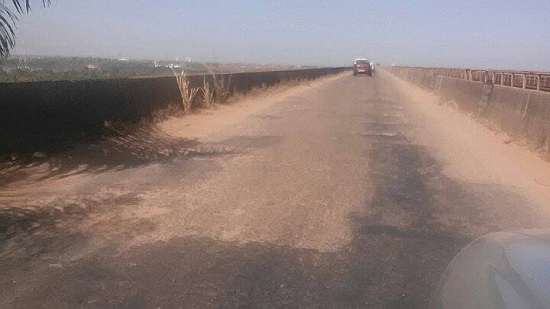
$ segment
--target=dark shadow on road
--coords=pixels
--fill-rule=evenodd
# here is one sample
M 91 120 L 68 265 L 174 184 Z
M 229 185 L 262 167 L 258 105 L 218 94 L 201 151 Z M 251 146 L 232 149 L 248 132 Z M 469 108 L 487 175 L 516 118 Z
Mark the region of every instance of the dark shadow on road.
M 90 174 L 117 171 L 154 163 L 168 163 L 177 158 L 184 158 L 205 157 L 232 154 L 232 150 L 223 145 L 207 145 L 194 140 L 176 138 L 166 135 L 153 125 L 147 126 L 141 124 L 134 126 L 129 125 L 109 128 L 112 132 L 106 137 L 98 141 L 77 146 L 73 149 L 54 154 L 50 157 L 40 158 L 29 157 L 11 162 L 0 162 L 0 187 L 19 180 L 27 180 L 32 183 L 52 178 L 60 178 L 85 173 Z
M 73 227 L 94 215 L 102 213 L 109 208 L 112 212 L 114 207 L 137 205 L 141 201 L 137 192 L 123 194 L 108 196 L 95 199 L 84 197 L 68 201 L 64 200 L 55 200 L 43 205 L 22 205 L 10 206 L 0 205 L 0 257 L 7 256 L 28 259 L 34 258 L 49 252 L 61 252 L 82 242 L 83 239 L 87 239 L 87 235 L 83 235 Z
M 150 164 L 160 164 L 169 165 L 179 160 L 186 160 L 199 157 L 206 158 L 237 153 L 234 147 L 223 144 L 207 144 L 192 140 L 174 138 L 163 133 L 153 124 L 149 125 L 140 124 L 132 125 L 110 127 L 111 132 L 102 139 L 59 152 L 45 158 L 25 157 L 12 162 L 0 162 L 0 188 L 5 190 L 0 190 L 0 255 L 14 254 L 31 258 L 56 248 L 66 247 L 75 242 L 67 240 L 74 236 L 80 238 L 75 231 L 70 231 L 67 227 L 77 224 L 93 215 L 107 211 L 116 211 L 116 207 L 138 204 L 140 191 L 133 187 L 129 192 L 122 187 L 119 193 L 104 196 L 82 195 L 74 194 L 69 201 L 59 197 L 52 201 L 32 203 L 20 202 L 12 202 L 11 199 L 19 195 L 18 186 L 32 188 L 47 180 L 59 179 L 77 175 L 95 175 L 112 171 L 120 171 Z M 180 163 L 177 173 L 185 172 Z M 167 169 L 165 178 L 173 177 Z M 26 194 L 33 191 L 27 189 Z M 8 186 L 15 182 L 14 187 Z

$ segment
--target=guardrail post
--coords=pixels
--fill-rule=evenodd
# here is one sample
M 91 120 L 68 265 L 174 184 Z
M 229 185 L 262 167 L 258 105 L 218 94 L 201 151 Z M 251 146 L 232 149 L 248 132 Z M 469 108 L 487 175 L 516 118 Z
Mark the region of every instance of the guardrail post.
M 505 73 L 499 73 L 501 74 L 500 85 L 504 85 Z
M 526 89 L 527 79 L 527 74 L 523 74 L 523 79 L 522 88 L 525 89 Z
M 513 73 L 509 74 L 511 75 L 511 81 L 510 85 L 511 87 L 515 87 L 515 74 Z
M 540 75 L 536 75 L 536 88 L 539 92 L 541 89 L 541 77 Z

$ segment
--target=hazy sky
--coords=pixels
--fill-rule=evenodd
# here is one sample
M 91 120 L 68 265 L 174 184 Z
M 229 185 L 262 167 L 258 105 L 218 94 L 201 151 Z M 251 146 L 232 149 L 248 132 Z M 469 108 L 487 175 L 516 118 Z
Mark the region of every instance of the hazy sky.
M 479 0 L 390 1 L 327 0 L 120 0 L 52 0 L 52 7 L 43 10 L 37 4 L 31 14 L 22 18 L 17 29 L 17 47 L 13 53 L 73 56 L 89 56 L 139 59 L 171 59 L 186 57 L 199 61 L 244 62 L 314 65 L 347 65 L 357 57 L 364 57 L 386 64 L 393 63 L 406 65 L 505 68 L 550 70 L 550 0 L 501 1 Z

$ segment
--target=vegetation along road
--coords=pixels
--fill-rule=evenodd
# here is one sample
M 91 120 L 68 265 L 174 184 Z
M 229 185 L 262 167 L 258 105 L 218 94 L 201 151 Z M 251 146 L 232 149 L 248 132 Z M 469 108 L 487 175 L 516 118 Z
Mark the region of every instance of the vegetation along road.
M 175 117 L 154 126 L 142 128 L 129 135 L 80 146 L 29 165 L 4 167 L 0 191 L 0 287 L 0 308 L 64 308 L 87 307 L 128 308 L 227 307 L 242 306 L 265 307 L 425 307 L 441 274 L 454 255 L 473 238 L 495 231 L 548 226 L 550 217 L 550 187 L 550 164 L 453 109 L 438 104 L 433 96 L 406 85 L 381 70 L 372 77 L 352 77 L 350 72 L 293 87 L 277 88 L 243 98 L 231 105 L 185 117 Z

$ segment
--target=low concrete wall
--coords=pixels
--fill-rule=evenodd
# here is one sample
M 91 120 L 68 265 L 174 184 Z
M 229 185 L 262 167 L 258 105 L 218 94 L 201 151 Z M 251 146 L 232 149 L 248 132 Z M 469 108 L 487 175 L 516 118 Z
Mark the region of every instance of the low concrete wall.
M 102 133 L 105 122 L 119 122 L 136 121 L 172 104 L 179 104 L 181 99 L 175 77 L 156 77 L 150 78 L 42 82 L 0 84 L 0 155 L 13 152 L 42 150 L 53 144 L 62 144 L 69 142 L 95 138 Z M 268 86 L 292 79 L 312 79 L 344 71 L 349 68 L 322 68 L 314 69 L 226 74 L 221 74 L 226 80 L 230 80 L 229 89 L 234 92 L 246 92 L 255 87 Z M 189 79 L 192 87 L 201 87 L 204 78 L 210 81 L 212 77 L 208 75 L 190 75 Z
M 468 81 L 457 79 L 438 76 L 436 83 L 437 89 L 433 90 L 440 95 L 443 100 L 452 100 L 464 111 L 477 113 L 480 109 L 480 102 L 483 85 L 482 83 Z
M 512 135 L 521 137 L 534 145 L 550 154 L 550 93 L 520 89 L 495 85 L 487 108 L 482 115 L 495 123 L 504 131 Z
M 427 71 L 421 68 L 405 68 L 391 68 L 390 72 L 399 77 L 405 80 L 422 88 L 432 90 L 433 89 L 436 81 L 436 76 L 431 71 Z
M 432 70 L 419 68 L 386 68 L 390 73 L 413 84 L 429 90 L 438 95 L 445 101 L 453 101 L 462 110 L 486 119 L 491 123 L 496 125 L 504 132 L 512 136 L 526 141 L 550 156 L 550 93 L 546 92 L 509 87 L 434 75 Z

